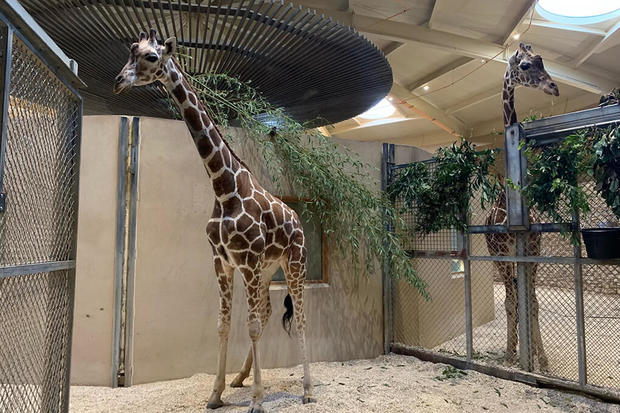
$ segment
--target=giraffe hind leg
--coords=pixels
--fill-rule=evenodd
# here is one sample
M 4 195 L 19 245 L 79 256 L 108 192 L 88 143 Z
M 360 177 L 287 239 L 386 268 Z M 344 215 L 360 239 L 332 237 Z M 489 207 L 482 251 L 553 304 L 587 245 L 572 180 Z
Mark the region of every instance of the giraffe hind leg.
M 276 265 L 268 268 L 262 273 L 262 300 L 264 300 L 261 305 L 261 326 L 265 327 L 272 313 L 272 310 L 269 293 L 269 285 L 272 278 L 275 273 L 280 266 Z M 253 363 L 252 345 L 250 345 L 248 353 L 244 363 L 240 371 L 230 384 L 231 387 L 236 388 L 240 388 L 244 386 L 243 382 L 250 374 Z
M 285 272 L 287 284 L 293 307 L 293 313 L 295 321 L 298 341 L 300 353 L 302 360 L 304 375 L 303 380 L 304 394 L 302 400 L 304 404 L 317 402 L 313 392 L 313 386 L 310 374 L 309 366 L 309 362 L 306 349 L 305 334 L 305 316 L 303 306 L 304 285 L 306 276 L 305 253 L 305 247 L 301 246 L 293 250 L 289 257 L 289 261 Z
M 253 361 L 253 357 L 252 346 L 250 346 L 248 354 L 244 363 L 240 371 L 231 383 L 230 387 L 236 388 L 244 387 L 243 382 L 249 375 L 252 367 Z M 267 323 L 272 313 L 271 303 L 269 295 L 268 286 L 267 286 L 262 298 L 263 302 L 261 306 L 261 323 L 263 330 Z M 261 333 L 262 336 L 262 330 Z

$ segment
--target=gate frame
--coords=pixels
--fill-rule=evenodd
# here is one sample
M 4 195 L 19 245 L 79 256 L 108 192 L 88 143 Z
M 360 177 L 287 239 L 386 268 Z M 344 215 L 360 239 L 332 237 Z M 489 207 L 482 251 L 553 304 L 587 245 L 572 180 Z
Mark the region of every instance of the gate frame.
M 397 354 L 412 355 L 426 361 L 446 363 L 459 368 L 474 370 L 497 377 L 525 383 L 541 387 L 550 387 L 584 393 L 620 404 L 620 391 L 588 384 L 584 316 L 582 268 L 583 264 L 593 265 L 620 265 L 620 259 L 602 260 L 581 257 L 581 245 L 573 247 L 573 257 L 553 257 L 529 256 L 525 255 L 526 237 L 531 232 L 543 232 L 579 231 L 579 216 L 573 214 L 571 224 L 548 223 L 542 224 L 532 224 L 528 222 L 529 210 L 519 191 L 506 185 L 508 217 L 508 226 L 496 225 L 468 225 L 468 233 L 460 233 L 464 243 L 460 259 L 464 261 L 466 358 L 462 358 L 438 353 L 431 350 L 394 343 L 392 321 L 393 305 L 391 297 L 384 306 L 390 313 L 389 317 L 384 314 L 384 319 L 391 322 L 384 324 L 391 329 L 385 336 L 390 338 L 389 350 Z M 533 373 L 532 347 L 529 323 L 530 300 L 527 292 L 530 284 L 524 267 L 528 263 L 573 264 L 579 377 L 577 382 L 552 376 Z M 519 366 L 523 371 L 486 365 L 472 360 L 473 348 L 472 338 L 473 334 L 471 299 L 471 274 L 470 265 L 471 261 L 506 261 L 517 263 L 519 308 Z M 559 142 L 572 132 L 589 127 L 602 127 L 620 123 L 620 103 L 537 120 L 524 124 L 513 125 L 505 130 L 505 148 L 506 176 L 522 187 L 526 176 L 527 162 L 519 145 L 522 140 L 533 141 L 536 147 Z M 499 233 L 510 232 L 516 234 L 517 246 L 516 256 L 470 256 L 470 234 Z M 386 182 L 382 187 L 386 189 L 395 170 L 411 164 L 395 165 L 392 158 L 386 157 L 386 152 L 394 153 L 394 144 L 384 144 L 382 174 Z M 438 259 L 453 259 L 455 255 L 428 251 L 409 251 L 411 258 L 420 257 Z M 392 284 L 385 282 L 389 277 L 389 262 L 386 266 L 388 274 L 384 275 L 384 289 L 391 288 L 389 293 L 393 294 Z
M 0 27 L 2 39 L 0 43 L 0 90 L 2 94 L 0 98 L 0 215 L 5 212 L 11 201 L 3 191 L 7 137 L 7 129 L 13 37 L 16 36 L 36 58 L 40 60 L 75 98 L 79 106 L 74 133 L 71 138 L 77 141 L 72 150 L 75 154 L 73 164 L 79 171 L 80 163 L 80 151 L 83 105 L 83 100 L 77 89 L 86 86 L 77 76 L 78 64 L 73 60 L 68 58 L 65 54 L 16 0 L 5 0 L 0 3 Z M 62 411 L 67 412 L 69 405 L 70 371 L 75 285 L 75 277 L 77 237 L 74 233 L 74 240 L 70 250 L 70 259 L 63 261 L 54 261 L 14 265 L 0 265 L 0 279 L 40 273 L 51 273 L 57 271 L 67 270 L 68 282 L 70 286 L 68 291 L 67 340 L 65 355 L 65 368 L 63 381 L 60 385 L 66 398 Z M 60 407 L 60 394 L 55 394 L 56 387 L 42 386 L 41 401 L 43 410 L 53 412 Z M 72 185 L 75 208 L 75 231 L 77 231 L 77 221 L 79 202 L 79 173 L 75 173 Z M 44 374 L 49 374 L 46 367 Z

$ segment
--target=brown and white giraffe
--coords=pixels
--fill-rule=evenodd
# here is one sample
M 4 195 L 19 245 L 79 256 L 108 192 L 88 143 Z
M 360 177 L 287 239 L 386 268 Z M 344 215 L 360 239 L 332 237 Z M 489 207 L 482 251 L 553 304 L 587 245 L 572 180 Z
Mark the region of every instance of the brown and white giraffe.
M 514 90 L 517 85 L 541 89 L 547 94 L 559 96 L 559 89 L 545 69 L 541 56 L 533 53 L 530 45 L 525 45 L 521 42 L 518 49 L 510 59 L 504 77 L 502 99 L 504 124 L 505 128 L 518 122 L 514 105 Z M 516 273 L 513 263 L 507 262 L 493 261 L 505 286 L 505 305 L 507 320 L 507 336 L 506 363 L 512 364 L 516 355 L 518 316 L 518 305 Z M 535 290 L 537 263 L 527 263 L 526 268 L 531 284 L 530 288 L 531 298 L 530 324 L 532 333 L 532 345 L 533 359 L 537 357 L 540 369 L 545 371 L 548 367 L 548 361 L 543 346 L 539 323 L 539 307 Z M 485 238 L 490 255 L 497 256 L 516 256 L 516 238 L 514 234 L 508 233 L 486 233 Z M 494 204 L 489 215 L 486 220 L 486 225 L 507 225 L 506 193 L 502 192 Z M 528 235 L 526 251 L 528 255 L 536 256 L 540 254 L 541 244 L 541 234 L 532 232 Z
M 218 331 L 220 339 L 217 376 L 207 407 L 217 408 L 223 405 L 221 395 L 225 387 L 226 355 L 230 328 L 234 269 L 238 269 L 243 277 L 248 307 L 248 327 L 251 344 L 249 353 L 241 371 L 230 385 L 240 388 L 254 366 L 253 398 L 248 412 L 263 412 L 263 388 L 261 379 L 258 346 L 261 334 L 271 314 L 269 285 L 277 267 L 281 266 L 284 271 L 289 294 L 285 300 L 286 312 L 283 318 L 283 324 L 294 315 L 304 372 L 303 382 L 304 390 L 303 403 L 315 402 L 305 344 L 305 320 L 303 308 L 304 285 L 306 274 L 306 252 L 302 225 L 296 213 L 279 199 L 264 189 L 239 157 L 235 154 L 216 127 L 175 57 L 176 38 L 169 38 L 162 46 L 157 43 L 155 30 L 151 29 L 149 36 L 141 32 L 139 42 L 131 44 L 129 60 L 116 79 L 114 93 L 120 93 L 132 87 L 159 81 L 164 85 L 175 102 L 186 123 L 212 183 L 216 198 L 213 214 L 207 225 L 207 234 L 213 250 L 214 264 L 219 286 L 220 308 L 218 319 Z

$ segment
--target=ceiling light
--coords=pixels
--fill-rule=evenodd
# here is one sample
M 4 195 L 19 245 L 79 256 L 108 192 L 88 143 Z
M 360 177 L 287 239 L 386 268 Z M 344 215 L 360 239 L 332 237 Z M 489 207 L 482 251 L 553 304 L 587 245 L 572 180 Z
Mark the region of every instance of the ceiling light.
M 513 35 L 513 39 L 516 40 L 518 40 L 520 38 L 520 34 L 518 33 L 517 33 Z
M 587 2 L 582 0 L 539 0 L 536 5 L 536 12 L 548 20 L 560 23 L 581 25 L 588 24 L 594 24 L 620 16 L 620 5 L 618 0 L 600 0 Z
M 379 119 L 386 118 L 392 115 L 396 110 L 394 106 L 385 98 L 380 101 L 374 106 L 365 112 L 359 115 L 360 118 L 367 119 Z
M 428 85 L 424 85 L 423 87 L 424 91 L 428 91 L 429 90 L 429 86 Z
M 486 59 L 481 59 L 482 64 L 483 63 L 486 63 Z

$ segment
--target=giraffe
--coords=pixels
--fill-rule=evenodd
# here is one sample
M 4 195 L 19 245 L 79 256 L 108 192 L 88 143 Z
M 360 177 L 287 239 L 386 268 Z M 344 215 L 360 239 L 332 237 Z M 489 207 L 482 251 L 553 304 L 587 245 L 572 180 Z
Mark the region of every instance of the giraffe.
M 518 122 L 514 105 L 514 90 L 517 85 L 521 85 L 540 89 L 549 95 L 559 96 L 558 88 L 544 68 L 541 56 L 533 53 L 530 45 L 521 44 L 515 53 L 510 59 L 504 76 L 502 97 L 504 126 L 507 127 Z M 493 261 L 505 286 L 505 305 L 507 321 L 507 343 L 505 359 L 507 364 L 512 364 L 516 355 L 518 315 L 517 311 L 518 303 L 515 268 L 513 263 L 507 262 Z M 532 347 L 533 359 L 537 357 L 540 369 L 545 371 L 548 367 L 548 361 L 543 346 L 538 318 L 539 306 L 535 290 L 537 263 L 527 263 L 526 267 L 531 285 L 531 302 L 530 323 L 532 334 Z M 516 238 L 514 234 L 508 233 L 486 233 L 485 237 L 490 256 L 516 256 Z M 490 213 L 486 219 L 486 225 L 507 225 L 506 194 L 502 192 L 492 207 Z M 527 255 L 540 255 L 541 243 L 541 233 L 529 232 L 527 240 Z
M 221 396 L 225 386 L 226 356 L 231 320 L 232 295 L 234 270 L 238 269 L 242 276 L 246 293 L 248 312 L 247 326 L 251 342 L 249 353 L 241 370 L 230 385 L 234 387 L 242 387 L 253 366 L 253 396 L 248 412 L 253 413 L 265 412 L 262 406 L 264 392 L 261 379 L 258 346 L 262 332 L 272 312 L 269 295 L 269 283 L 279 265 L 284 270 L 288 292 L 284 302 L 286 309 L 282 322 L 286 329 L 294 315 L 299 347 L 303 365 L 303 403 L 315 402 L 305 341 L 305 318 L 303 310 L 304 283 L 306 275 L 306 251 L 303 229 L 297 213 L 262 187 L 246 165 L 233 151 L 215 125 L 179 63 L 175 60 L 176 40 L 173 36 L 162 45 L 158 44 L 155 30 L 151 29 L 149 35 L 141 33 L 138 42 L 131 45 L 128 61 L 115 80 L 114 93 L 121 93 L 134 86 L 144 85 L 159 81 L 165 86 L 187 125 L 214 189 L 216 199 L 212 216 L 205 229 L 213 251 L 213 259 L 219 288 L 220 306 L 218 318 L 219 350 L 217 376 L 206 408 L 213 409 L 223 406 Z

